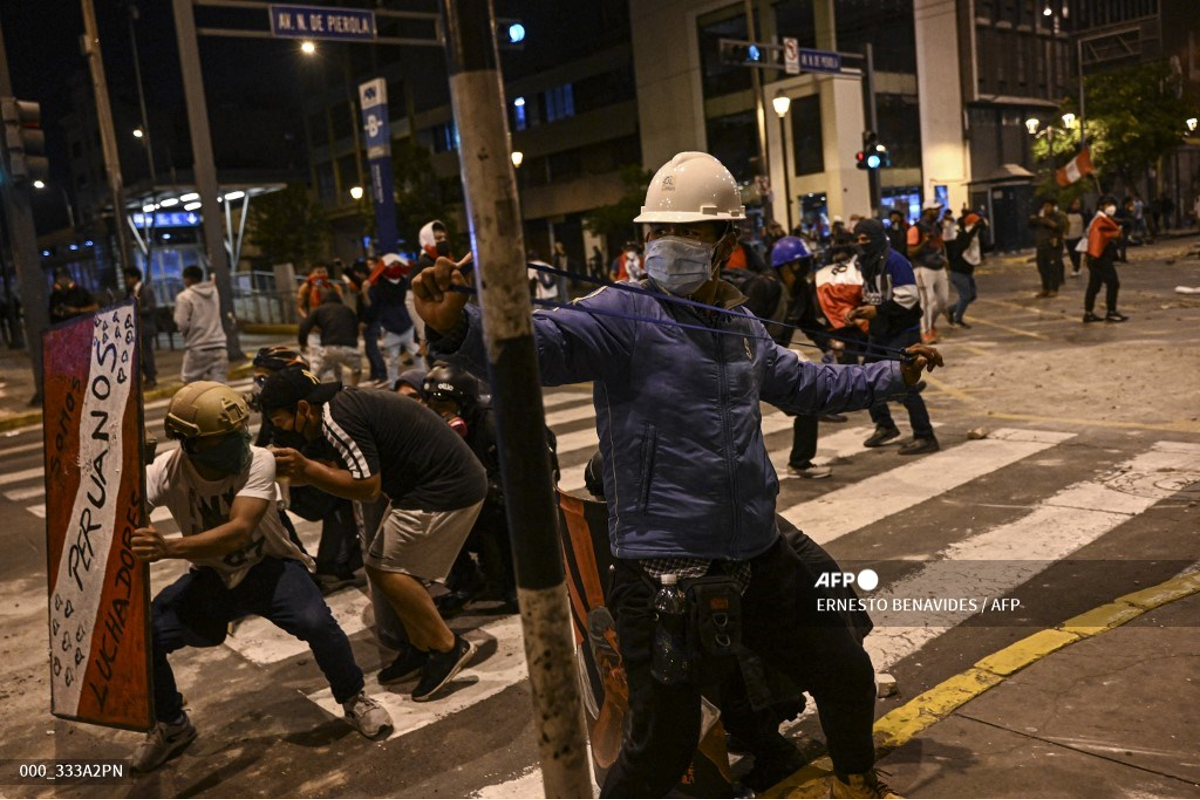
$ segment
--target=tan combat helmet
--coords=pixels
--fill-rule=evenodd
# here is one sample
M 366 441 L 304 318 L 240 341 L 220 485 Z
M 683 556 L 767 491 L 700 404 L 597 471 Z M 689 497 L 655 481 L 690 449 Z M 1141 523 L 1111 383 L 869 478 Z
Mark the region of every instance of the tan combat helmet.
M 248 405 L 242 396 L 224 384 L 210 381 L 201 381 L 186 385 L 173 396 L 164 421 L 164 427 L 169 438 L 186 441 L 220 436 L 245 429 L 248 423 L 249 413 Z

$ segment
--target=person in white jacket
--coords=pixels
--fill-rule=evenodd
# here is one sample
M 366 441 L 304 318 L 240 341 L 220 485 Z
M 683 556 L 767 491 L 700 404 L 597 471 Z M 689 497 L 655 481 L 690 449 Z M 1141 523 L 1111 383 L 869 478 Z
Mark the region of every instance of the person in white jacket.
M 202 380 L 226 382 L 229 368 L 226 337 L 221 321 L 220 302 L 215 284 L 204 279 L 204 273 L 199 266 L 192 265 L 184 268 L 181 275 L 186 289 L 177 296 L 174 314 L 174 320 L 184 340 L 185 351 L 181 372 L 181 381 L 186 384 Z

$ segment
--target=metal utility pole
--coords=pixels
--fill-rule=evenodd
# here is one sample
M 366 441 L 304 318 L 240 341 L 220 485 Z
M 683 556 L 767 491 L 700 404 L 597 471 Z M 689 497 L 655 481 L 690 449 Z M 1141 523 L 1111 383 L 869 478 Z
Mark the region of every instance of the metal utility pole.
M 98 123 L 113 209 L 113 224 L 117 240 L 121 267 L 133 266 L 130 236 L 126 227 L 123 180 L 107 85 L 94 9 L 93 0 L 81 0 L 85 31 L 82 40 L 82 49 L 88 59 L 94 91 Z
M 526 653 L 546 797 L 592 797 L 583 715 L 549 461 L 545 440 L 544 412 L 537 361 L 514 168 L 509 155 L 509 140 L 491 0 L 442 0 L 453 112 L 460 134 L 459 156 L 480 290 L 487 355 L 494 393 L 502 475 L 505 487 Z
M 873 46 L 869 42 L 864 45 L 865 66 L 863 83 L 867 130 L 877 134 L 877 113 L 873 56 Z M 869 197 L 872 216 L 877 216 L 881 213 L 882 197 L 880 169 L 875 169 L 868 169 Z
M 752 85 L 755 102 L 755 112 L 759 166 L 761 175 L 770 175 L 770 164 L 768 160 L 767 151 L 766 112 L 763 96 L 762 80 L 757 70 L 751 70 Z M 752 0 L 744 0 L 744 6 L 748 39 L 753 42 L 757 41 L 756 28 L 754 17 Z M 763 197 L 763 210 L 764 220 L 773 218 L 773 209 L 769 195 Z
M 233 316 L 233 299 L 230 266 L 222 229 L 222 213 L 217 199 L 219 189 L 214 160 L 192 0 L 172 0 L 183 78 L 194 163 L 193 168 L 196 189 L 200 196 L 203 234 L 212 273 L 219 294 L 223 326 L 226 334 L 228 354 L 231 362 L 245 358 Z
M 33 216 L 31 190 L 28 181 L 13 181 L 5 168 L 0 190 L 12 249 L 12 260 L 21 292 L 25 337 L 33 371 L 35 392 L 29 405 L 41 405 L 43 376 L 41 333 L 49 327 L 49 316 L 45 279 L 40 266 Z M 0 96 L 12 97 L 12 89 L 2 28 L 0 31 Z

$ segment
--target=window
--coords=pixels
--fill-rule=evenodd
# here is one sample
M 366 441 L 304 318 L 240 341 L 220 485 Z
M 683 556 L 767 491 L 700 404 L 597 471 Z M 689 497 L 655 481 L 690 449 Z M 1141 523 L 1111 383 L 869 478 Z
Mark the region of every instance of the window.
M 518 131 L 523 131 L 527 129 L 526 101 L 524 97 L 518 97 L 513 100 L 513 128 Z
M 632 67 L 626 66 L 619 69 L 581 79 L 573 84 L 574 105 L 576 112 L 581 113 L 623 102 L 634 100 L 637 97 Z
M 753 110 L 740 113 L 706 119 L 706 125 L 708 148 L 709 152 L 724 164 L 739 181 L 749 181 L 754 177 L 757 160 L 757 128 Z
M 457 128 L 454 122 L 450 122 L 439 124 L 430 129 L 432 141 L 432 146 L 435 153 L 454 151 L 458 149 L 459 145 L 459 138 Z
M 575 114 L 573 89 L 572 84 L 565 84 L 543 93 L 543 106 L 546 122 L 550 123 L 571 117 Z
M 819 95 L 812 95 L 794 100 L 790 112 L 792 131 L 795 175 L 806 175 L 823 172 L 825 168 L 823 145 L 822 119 Z
M 748 36 L 744 10 L 741 3 L 698 18 L 698 40 L 701 59 L 702 85 L 705 98 L 709 98 L 751 89 L 752 83 L 749 68 L 724 64 L 720 59 L 719 39 L 747 40 Z
M 916 95 L 877 94 L 877 108 L 878 130 L 880 141 L 888 147 L 892 166 L 902 168 L 921 168 L 920 119 L 918 101 Z
M 916 55 L 913 0 L 835 0 L 835 15 L 837 32 L 837 50 L 845 52 L 862 52 L 866 42 L 874 43 L 875 70 L 897 72 L 916 73 Z
M 326 145 L 329 140 L 328 130 L 326 116 L 324 110 L 311 114 L 308 119 L 309 134 L 311 138 L 311 142 L 312 146 L 317 147 Z
M 340 184 L 344 192 L 348 192 L 350 187 L 360 184 L 355 156 L 351 155 L 346 155 L 339 158 L 337 162 L 337 168 Z
M 336 189 L 333 166 L 332 162 L 323 162 L 316 167 L 318 196 L 323 203 L 329 203 L 334 200 L 336 193 Z

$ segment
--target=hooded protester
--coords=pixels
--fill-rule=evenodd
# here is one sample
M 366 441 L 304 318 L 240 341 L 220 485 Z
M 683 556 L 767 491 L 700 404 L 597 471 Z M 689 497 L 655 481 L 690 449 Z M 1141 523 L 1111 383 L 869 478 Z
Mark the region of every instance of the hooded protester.
M 882 222 L 874 219 L 863 219 L 856 225 L 855 232 L 859 253 L 855 259 L 863 277 L 863 305 L 847 313 L 845 321 L 849 323 L 862 319 L 869 320 L 867 352 L 879 354 L 888 352 L 880 348 L 904 349 L 920 341 L 921 308 L 913 270 L 906 259 L 892 249 Z M 940 448 L 934 434 L 927 410 L 917 388 L 904 394 L 903 401 L 909 416 L 914 438 L 899 449 L 900 455 L 914 455 L 936 451 Z M 864 442 L 864 446 L 877 447 L 901 435 L 893 420 L 885 399 L 870 406 L 870 415 L 876 426 L 875 432 Z M 868 363 L 879 360 L 880 355 L 870 355 L 863 360 Z
M 447 228 L 444 223 L 439 220 L 433 220 L 426 223 L 420 230 L 418 236 L 418 242 L 421 248 L 421 255 L 417 263 L 417 271 L 433 264 L 438 257 L 452 258 Z
M 227 381 L 229 365 L 226 347 L 226 336 L 222 325 L 219 296 L 214 282 L 204 280 L 204 274 L 200 266 L 192 265 L 184 268 L 182 275 L 185 290 L 177 296 L 173 319 L 184 340 L 185 351 L 181 371 L 181 381 L 185 384 L 200 380 Z
M 391 389 L 396 393 L 413 399 L 424 404 L 427 400 L 424 389 L 424 382 L 428 371 L 420 368 L 414 368 L 402 372 L 393 384 Z

